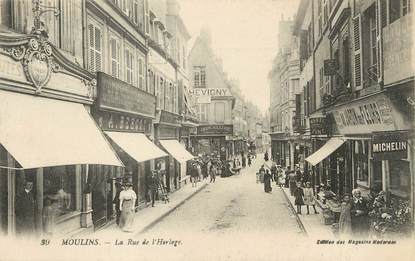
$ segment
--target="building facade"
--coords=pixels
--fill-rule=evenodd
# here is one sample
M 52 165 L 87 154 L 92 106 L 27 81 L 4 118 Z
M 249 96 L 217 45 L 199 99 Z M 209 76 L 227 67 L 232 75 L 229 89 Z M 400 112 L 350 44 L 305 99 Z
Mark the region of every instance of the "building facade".
M 223 160 L 228 159 L 232 149 L 232 144 L 231 139 L 234 134 L 232 120 L 232 109 L 234 105 L 234 100 L 226 74 L 224 72 L 219 59 L 215 57 L 211 48 L 210 35 L 208 31 L 202 30 L 201 34 L 196 39 L 188 57 L 189 69 L 189 75 L 192 75 L 192 93 L 196 100 L 194 111 L 198 114 L 199 125 L 196 132 L 193 136 L 193 142 L 196 154 L 205 154 L 218 156 Z

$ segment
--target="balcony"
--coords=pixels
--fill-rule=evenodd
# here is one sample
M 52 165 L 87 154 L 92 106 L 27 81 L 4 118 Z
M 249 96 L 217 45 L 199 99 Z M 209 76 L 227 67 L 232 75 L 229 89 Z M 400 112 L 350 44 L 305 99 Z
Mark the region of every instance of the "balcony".
M 299 133 L 304 133 L 306 128 L 306 123 L 305 118 L 303 114 L 299 114 L 293 117 L 293 131 Z

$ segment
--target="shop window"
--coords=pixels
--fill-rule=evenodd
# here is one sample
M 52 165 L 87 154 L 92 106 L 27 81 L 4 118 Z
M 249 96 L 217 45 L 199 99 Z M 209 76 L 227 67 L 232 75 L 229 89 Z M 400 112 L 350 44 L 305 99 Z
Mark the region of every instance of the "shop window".
M 225 103 L 221 102 L 217 102 L 215 105 L 215 117 L 216 123 L 224 123 L 225 119 Z
M 63 166 L 44 168 L 43 173 L 44 199 L 49 198 L 57 211 L 57 215 L 60 216 L 76 210 L 76 174 L 75 165 L 70 166 Z
M 408 197 L 410 192 L 410 162 L 405 160 L 390 160 L 388 161 L 389 165 L 389 187 L 392 193 L 396 195 L 404 197 Z
M 369 178 L 368 164 L 369 156 L 368 158 L 369 143 L 368 141 L 360 140 L 359 141 L 355 141 L 353 145 L 353 168 L 355 175 L 358 184 L 366 186 L 368 186 Z

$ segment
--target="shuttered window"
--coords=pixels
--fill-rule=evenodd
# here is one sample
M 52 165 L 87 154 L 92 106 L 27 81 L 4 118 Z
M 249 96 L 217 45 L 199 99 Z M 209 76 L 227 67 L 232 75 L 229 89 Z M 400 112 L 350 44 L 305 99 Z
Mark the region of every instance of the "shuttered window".
M 148 34 L 150 33 L 150 20 L 149 15 L 148 0 L 144 0 L 144 8 L 145 20 L 144 24 L 145 22 L 145 33 Z
M 362 61 L 361 57 L 362 55 L 361 48 L 362 50 L 361 37 L 361 19 L 360 15 L 359 15 L 354 18 L 353 19 L 353 34 L 354 40 L 353 38 L 354 48 L 354 85 L 356 90 L 360 90 L 363 86 L 362 81 Z
M 89 51 L 88 53 L 89 57 L 88 62 L 88 69 L 92 72 L 102 71 L 102 30 L 94 24 L 90 23 L 88 26 L 89 47 Z
M 111 36 L 109 41 L 111 68 L 110 67 L 110 72 L 113 77 L 120 78 L 121 74 L 121 65 L 120 67 L 121 61 L 121 54 L 120 41 L 118 38 Z
M 138 60 L 138 87 L 143 90 L 146 90 L 145 82 L 144 71 L 145 73 L 144 63 L 144 59 L 142 57 L 138 57 L 137 62 Z
M 126 48 L 125 51 L 125 61 L 126 73 L 126 77 L 125 79 L 127 83 L 134 85 L 133 68 L 134 55 L 133 54 L 131 50 Z

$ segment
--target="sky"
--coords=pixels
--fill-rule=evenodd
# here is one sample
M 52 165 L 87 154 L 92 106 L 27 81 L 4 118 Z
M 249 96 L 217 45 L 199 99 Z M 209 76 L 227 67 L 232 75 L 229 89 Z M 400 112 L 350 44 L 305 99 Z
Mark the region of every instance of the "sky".
M 201 28 L 207 27 L 211 30 L 212 46 L 216 54 L 223 59 L 224 70 L 228 73 L 229 77 L 239 79 L 240 88 L 246 99 L 252 101 L 264 113 L 269 107 L 269 82 L 267 76 L 272 67 L 272 61 L 278 50 L 278 23 L 283 13 L 284 19 L 293 18 L 300 0 L 178 0 L 181 6 L 180 13 L 185 24 L 192 37 L 196 37 L 199 33 Z

